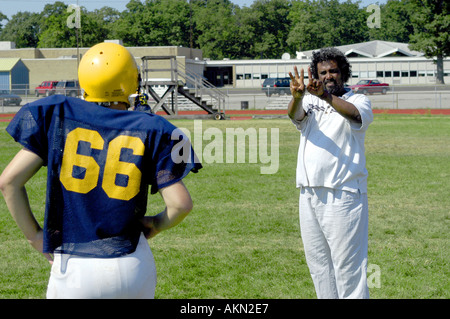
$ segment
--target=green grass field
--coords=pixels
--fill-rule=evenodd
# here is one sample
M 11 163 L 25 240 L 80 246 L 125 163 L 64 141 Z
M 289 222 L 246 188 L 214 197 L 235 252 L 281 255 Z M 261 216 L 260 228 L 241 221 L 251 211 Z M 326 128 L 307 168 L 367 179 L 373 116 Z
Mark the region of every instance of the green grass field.
M 279 128 L 279 168 L 276 174 L 260 175 L 261 163 L 204 163 L 204 168 L 197 174 L 190 174 L 185 180 L 194 201 L 194 209 L 184 222 L 177 227 L 161 234 L 150 241 L 158 268 L 158 281 L 156 298 L 231 298 L 292 299 L 315 298 L 314 289 L 305 260 L 300 237 L 298 215 L 298 191 L 295 186 L 295 171 L 299 134 L 288 119 L 254 120 L 233 121 L 202 121 L 203 130 L 216 127 L 225 133 L 226 128 L 256 128 Z M 389 115 L 377 115 L 366 136 L 367 167 L 369 171 L 369 264 L 378 267 L 375 287 L 370 288 L 371 298 L 439 298 L 446 299 L 450 298 L 449 271 L 450 152 L 450 117 L 441 116 Z M 0 298 L 44 298 L 50 267 L 46 260 L 30 247 L 6 210 L 5 202 L 0 200 Z M 30 182 L 27 188 L 31 203 L 38 220 L 42 221 L 44 212 L 46 173 L 43 168 Z M 5 132 L 6 123 L 0 123 L 0 171 L 4 168 L 20 147 Z M 149 197 L 148 214 L 158 213 L 163 207 L 159 195 Z M 178 120 L 173 123 L 193 131 L 193 121 Z M 210 141 L 203 141 L 204 148 Z

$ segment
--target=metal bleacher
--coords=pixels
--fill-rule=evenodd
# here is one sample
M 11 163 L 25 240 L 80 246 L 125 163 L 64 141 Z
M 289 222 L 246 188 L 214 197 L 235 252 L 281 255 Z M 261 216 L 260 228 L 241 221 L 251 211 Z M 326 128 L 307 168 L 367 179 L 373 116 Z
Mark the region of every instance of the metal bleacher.
M 168 117 L 180 117 L 180 111 L 204 110 L 203 115 L 193 113 L 190 117 L 209 117 L 216 119 L 225 119 L 225 106 L 227 95 L 219 90 L 201 76 L 193 72 L 188 70 L 182 65 L 178 63 L 175 56 L 143 56 L 142 61 L 141 75 L 143 91 L 151 96 L 150 105 L 154 113 L 163 110 Z M 182 117 L 189 117 L 188 115 L 183 115 Z

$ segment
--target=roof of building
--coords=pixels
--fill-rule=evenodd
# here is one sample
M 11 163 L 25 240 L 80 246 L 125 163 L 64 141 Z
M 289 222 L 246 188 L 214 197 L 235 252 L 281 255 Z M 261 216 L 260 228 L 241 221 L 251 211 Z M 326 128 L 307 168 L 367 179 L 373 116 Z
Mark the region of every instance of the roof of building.
M 20 58 L 0 58 L 0 72 L 7 72 L 11 71 L 18 62 L 19 62 Z
M 336 48 L 343 52 L 347 57 L 355 57 L 378 58 L 392 56 L 401 56 L 414 57 L 423 56 L 423 53 L 409 49 L 408 44 L 406 43 L 393 42 L 385 41 L 376 40 L 372 41 L 340 46 L 336 46 Z M 308 58 L 312 56 L 313 51 L 318 51 L 318 49 L 299 52 L 297 52 L 297 58 L 299 59 L 307 57 Z

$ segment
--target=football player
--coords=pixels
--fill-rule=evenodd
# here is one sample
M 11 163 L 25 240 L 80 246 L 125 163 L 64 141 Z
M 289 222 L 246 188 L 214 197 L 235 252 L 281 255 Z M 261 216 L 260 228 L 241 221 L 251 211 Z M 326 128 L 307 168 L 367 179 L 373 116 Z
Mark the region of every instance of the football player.
M 82 58 L 77 72 L 85 100 L 58 95 L 51 96 L 28 104 L 21 108 L 7 128 L 7 132 L 23 147 L 0 175 L 0 187 L 10 212 L 31 245 L 45 256 L 52 265 L 46 298 L 154 298 L 156 282 L 156 270 L 153 256 L 147 239 L 180 223 L 192 209 L 193 205 L 190 195 L 182 180 L 189 172 L 196 172 L 202 167 L 195 155 L 188 139 L 178 132 L 174 140 L 172 132 L 177 128 L 160 116 L 146 112 L 128 111 L 130 97 L 138 88 L 138 69 L 134 58 L 124 46 L 113 43 L 101 43 L 90 48 Z M 32 214 L 24 184 L 43 166 L 47 166 L 47 186 L 45 216 L 43 229 Z M 164 211 L 154 216 L 145 216 L 149 191 L 153 194 L 159 192 L 165 203 Z M 191 153 L 179 158 L 180 145 Z

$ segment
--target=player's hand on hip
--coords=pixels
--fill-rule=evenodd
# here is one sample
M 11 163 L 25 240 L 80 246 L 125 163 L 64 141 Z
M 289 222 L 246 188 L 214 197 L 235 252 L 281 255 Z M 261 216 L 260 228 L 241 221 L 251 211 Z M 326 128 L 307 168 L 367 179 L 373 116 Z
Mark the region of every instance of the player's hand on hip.
M 53 258 L 52 254 L 46 253 L 43 252 L 43 237 L 44 237 L 42 229 L 38 230 L 33 238 L 28 238 L 29 243 L 38 251 L 43 254 L 50 264 L 53 264 Z
M 309 66 L 308 71 L 309 82 L 307 86 L 307 90 L 310 94 L 318 96 L 322 96 L 324 92 L 324 89 L 323 82 L 319 80 L 315 79 L 313 79 L 310 67 Z
M 301 69 L 300 74 L 300 76 L 296 66 L 294 66 L 294 76 L 290 71 L 289 73 L 290 79 L 291 77 L 290 89 L 291 93 L 295 100 L 296 99 L 301 99 L 303 96 L 305 92 L 304 76 L 304 72 L 303 68 Z
M 154 216 L 144 216 L 140 221 L 143 227 L 143 232 L 146 238 L 149 239 L 157 235 L 160 231 L 156 229 L 156 226 L 155 219 L 158 217 Z

